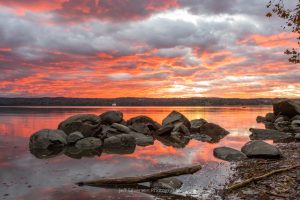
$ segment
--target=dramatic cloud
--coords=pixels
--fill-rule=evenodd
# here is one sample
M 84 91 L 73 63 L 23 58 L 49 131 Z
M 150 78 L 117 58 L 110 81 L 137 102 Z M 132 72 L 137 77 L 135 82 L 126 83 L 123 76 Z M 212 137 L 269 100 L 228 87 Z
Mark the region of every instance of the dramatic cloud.
M 230 0 L 226 1 L 208 0 L 169 0 L 165 1 L 143 0 L 56 0 L 47 2 L 39 0 L 17 0 L 5 1 L 0 0 L 0 74 L 0 96 L 56 96 L 79 97 L 114 97 L 125 96 L 154 97 L 175 97 L 210 96 L 233 97 L 275 97 L 282 96 L 299 97 L 299 74 L 300 66 L 288 63 L 287 58 L 282 52 L 287 48 L 296 47 L 295 35 L 283 31 L 280 27 L 283 22 L 277 18 L 269 19 L 265 17 L 267 1 Z

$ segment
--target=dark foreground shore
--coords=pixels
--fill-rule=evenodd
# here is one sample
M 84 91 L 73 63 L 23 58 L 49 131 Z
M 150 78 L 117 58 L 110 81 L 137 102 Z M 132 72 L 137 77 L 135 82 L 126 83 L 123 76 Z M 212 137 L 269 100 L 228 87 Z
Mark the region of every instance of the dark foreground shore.
M 300 167 L 294 169 L 272 175 L 256 182 L 253 182 L 244 187 L 231 191 L 225 191 L 222 195 L 224 199 L 243 199 L 250 200 L 257 199 L 264 200 L 291 199 L 295 199 L 295 200 L 300 198 Z M 263 175 L 272 171 L 293 166 L 300 165 L 300 143 L 282 143 L 276 145 L 282 153 L 283 157 L 280 159 L 273 160 L 259 159 L 248 159 L 238 162 L 234 167 L 235 173 L 230 179 L 228 185 L 239 182 L 254 177 Z

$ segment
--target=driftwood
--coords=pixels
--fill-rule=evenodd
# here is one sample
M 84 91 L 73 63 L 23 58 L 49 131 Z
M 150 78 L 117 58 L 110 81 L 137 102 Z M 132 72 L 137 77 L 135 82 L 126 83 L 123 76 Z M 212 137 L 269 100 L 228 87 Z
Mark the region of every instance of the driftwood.
M 105 178 L 98 180 L 91 181 L 87 181 L 76 183 L 77 185 L 81 186 L 85 185 L 92 186 L 99 186 L 118 185 L 127 185 L 139 183 L 149 182 L 169 177 L 182 175 L 187 174 L 192 174 L 198 171 L 202 168 L 201 165 L 194 165 L 192 166 L 184 167 L 156 173 L 147 175 L 131 177 L 111 178 Z
M 257 181 L 265 178 L 270 176 L 274 174 L 280 173 L 286 171 L 287 171 L 300 167 L 300 165 L 294 165 L 296 166 L 287 167 L 289 168 L 284 168 L 272 171 L 268 173 L 264 174 L 260 176 L 253 177 L 245 180 L 245 181 L 238 183 L 232 185 L 227 188 L 228 191 L 238 189 L 247 185 L 255 181 Z

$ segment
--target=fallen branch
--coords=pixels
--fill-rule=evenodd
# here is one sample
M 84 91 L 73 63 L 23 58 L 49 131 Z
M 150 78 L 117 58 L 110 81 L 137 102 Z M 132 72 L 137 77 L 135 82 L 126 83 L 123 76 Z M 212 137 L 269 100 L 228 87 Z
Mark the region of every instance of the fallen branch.
M 265 178 L 270 176 L 274 174 L 280 173 L 286 171 L 287 171 L 300 167 L 300 165 L 296 165 L 291 167 L 285 168 L 284 168 L 272 171 L 263 175 L 255 177 L 253 177 L 249 179 L 247 179 L 244 181 L 243 182 L 234 184 L 228 187 L 227 190 L 234 190 L 245 186 L 255 181 L 257 181 Z
M 187 174 L 192 174 L 200 170 L 201 169 L 201 165 L 194 165 L 192 166 L 184 167 L 170 170 L 156 173 L 142 176 L 129 177 L 113 178 L 105 178 L 98 180 L 91 181 L 87 181 L 76 183 L 77 185 L 81 186 L 86 185 L 90 186 L 113 185 L 122 184 L 120 185 L 133 184 L 147 182 L 155 181 L 156 180 L 169 177 L 182 175 Z

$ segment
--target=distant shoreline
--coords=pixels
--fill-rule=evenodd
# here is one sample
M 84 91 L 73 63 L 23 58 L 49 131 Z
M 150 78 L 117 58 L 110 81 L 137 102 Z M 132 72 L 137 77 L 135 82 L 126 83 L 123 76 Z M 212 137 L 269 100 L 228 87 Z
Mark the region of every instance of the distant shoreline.
M 116 106 L 118 107 L 127 106 L 125 107 L 134 106 L 138 107 L 145 106 L 159 107 L 166 106 L 178 106 L 182 107 L 189 106 L 199 106 L 203 107 L 216 106 L 256 106 L 271 105 L 274 100 L 273 98 L 254 98 L 250 99 L 230 98 L 214 98 L 216 97 L 208 98 L 144 98 L 134 98 L 130 97 L 126 98 L 74 98 L 54 97 L 32 98 L 5 98 L 1 97 L 0 100 L 0 107 L 25 106 L 51 106 L 49 107 L 58 106 L 81 106 L 85 107 L 89 106 L 96 107 L 110 106 L 112 107 Z M 300 99 L 294 99 L 299 101 Z

